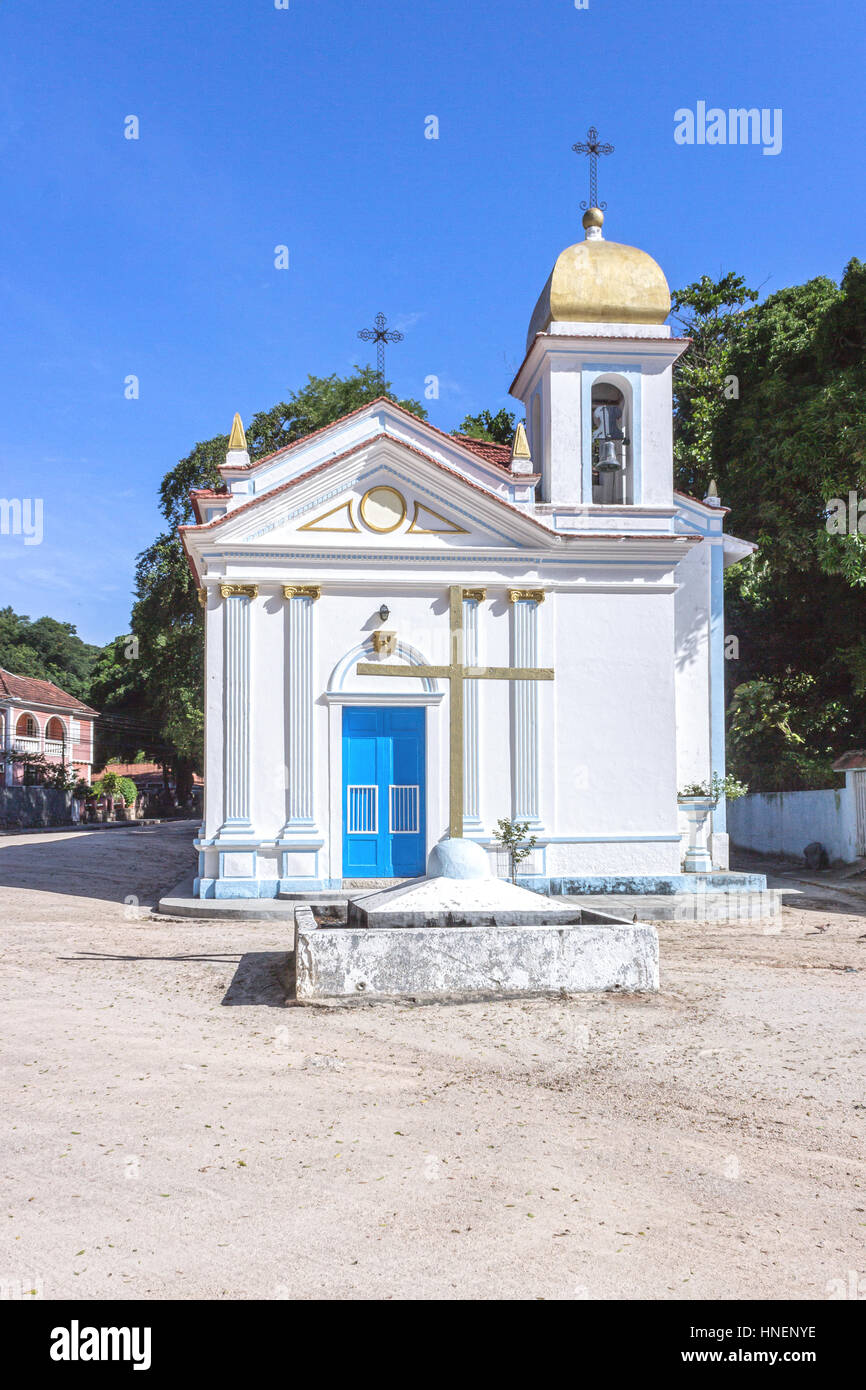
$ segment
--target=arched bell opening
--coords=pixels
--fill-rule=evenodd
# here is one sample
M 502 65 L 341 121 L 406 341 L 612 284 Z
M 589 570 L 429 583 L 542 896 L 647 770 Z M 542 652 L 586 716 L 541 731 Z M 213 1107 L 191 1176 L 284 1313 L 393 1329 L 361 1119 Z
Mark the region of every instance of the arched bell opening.
M 612 382 L 601 380 L 593 383 L 591 400 L 592 418 L 592 502 L 601 505 L 625 504 L 631 501 L 631 451 L 629 435 L 629 402 L 627 394 Z

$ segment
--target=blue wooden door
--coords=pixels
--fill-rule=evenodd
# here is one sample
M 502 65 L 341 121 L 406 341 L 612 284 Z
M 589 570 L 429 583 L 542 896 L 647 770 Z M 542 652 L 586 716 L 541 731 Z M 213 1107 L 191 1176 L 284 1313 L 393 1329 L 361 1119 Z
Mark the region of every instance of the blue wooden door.
M 425 873 L 425 710 L 412 708 L 347 707 L 343 709 L 342 740 L 343 791 L 343 877 L 352 878 L 411 877 Z

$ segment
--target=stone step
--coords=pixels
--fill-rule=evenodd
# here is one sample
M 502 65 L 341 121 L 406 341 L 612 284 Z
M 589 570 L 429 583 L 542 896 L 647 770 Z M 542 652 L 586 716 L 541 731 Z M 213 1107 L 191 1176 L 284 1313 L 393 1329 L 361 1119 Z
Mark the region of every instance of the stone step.
M 601 909 L 620 918 L 636 918 L 640 921 L 688 921 L 724 924 L 744 921 L 759 922 L 772 922 L 780 920 L 782 903 L 782 890 L 765 890 L 739 893 L 693 893 L 646 895 L 616 894 L 600 895 L 577 895 L 568 899 L 587 909 Z

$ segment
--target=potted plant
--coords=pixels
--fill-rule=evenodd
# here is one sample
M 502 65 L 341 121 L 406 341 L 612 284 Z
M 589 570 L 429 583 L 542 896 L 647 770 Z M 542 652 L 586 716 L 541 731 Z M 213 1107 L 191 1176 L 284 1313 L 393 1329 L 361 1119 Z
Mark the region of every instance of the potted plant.
M 706 840 L 706 824 L 710 813 L 716 806 L 721 796 L 733 800 L 745 795 L 749 788 L 729 774 L 722 778 L 715 772 L 710 782 L 687 785 L 677 796 L 678 804 L 687 816 L 689 827 L 689 842 L 686 852 L 683 867 L 685 872 L 711 872 L 712 862 Z

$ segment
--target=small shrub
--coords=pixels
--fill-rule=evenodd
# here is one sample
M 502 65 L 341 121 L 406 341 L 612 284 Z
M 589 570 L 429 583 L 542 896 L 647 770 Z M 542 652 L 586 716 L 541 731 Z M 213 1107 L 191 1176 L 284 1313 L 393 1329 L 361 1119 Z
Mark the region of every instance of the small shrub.
M 497 828 L 494 832 L 494 838 L 500 842 L 509 854 L 511 878 L 513 884 L 516 879 L 518 865 L 529 856 L 537 843 L 537 837 L 534 835 L 527 837 L 529 822 L 512 821 L 506 818 L 500 818 L 497 822 Z

